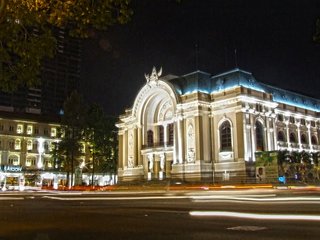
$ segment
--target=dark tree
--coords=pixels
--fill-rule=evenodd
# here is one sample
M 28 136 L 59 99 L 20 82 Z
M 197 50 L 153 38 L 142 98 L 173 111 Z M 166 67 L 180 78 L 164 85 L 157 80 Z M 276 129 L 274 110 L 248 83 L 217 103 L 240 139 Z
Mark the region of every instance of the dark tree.
M 113 25 L 118 24 L 123 24 L 130 20 L 133 11 L 129 7 L 130 0 L 80 0 L 76 1 L 66 0 L 53 1 L 43 0 L 0 0 L 0 90 L 9 91 L 13 91 L 20 87 L 31 87 L 40 84 L 38 74 L 39 76 L 41 62 L 45 58 L 55 56 L 56 40 L 51 31 L 52 27 L 62 28 L 69 32 L 71 36 L 83 38 L 89 37 L 90 33 L 95 30 L 104 30 Z

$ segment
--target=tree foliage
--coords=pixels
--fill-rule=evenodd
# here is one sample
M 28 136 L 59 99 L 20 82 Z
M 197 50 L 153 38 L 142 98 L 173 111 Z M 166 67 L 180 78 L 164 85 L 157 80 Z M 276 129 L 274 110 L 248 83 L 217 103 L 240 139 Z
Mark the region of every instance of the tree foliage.
M 55 0 L 51 1 L 45 0 L 11 0 L 9 1 L 1 0 L 0 19 L 0 90 L 13 91 L 22 86 L 30 87 L 39 84 L 39 74 L 41 61 L 46 57 L 51 57 L 55 54 L 56 40 L 51 31 L 52 27 L 63 28 L 73 37 L 88 38 L 92 29 L 104 30 L 115 24 L 123 24 L 130 20 L 133 11 L 129 7 L 129 0 Z
M 117 154 L 116 156 L 117 147 L 115 123 L 115 118 L 108 118 L 104 113 L 102 109 L 99 105 L 95 104 L 90 106 L 86 115 L 87 116 L 86 127 L 86 140 L 91 146 L 91 153 L 93 156 L 93 170 L 99 172 L 111 173 L 115 173 L 116 169 Z
M 317 19 L 316 24 L 315 35 L 314 33 L 313 39 L 315 42 L 320 43 L 320 17 L 319 19 Z
M 71 179 L 70 185 L 72 186 L 73 175 L 75 168 L 80 163 L 76 162 L 81 153 L 83 136 L 85 125 L 85 120 L 86 108 L 81 96 L 78 92 L 73 91 L 70 96 L 64 103 L 64 113 L 62 119 L 62 130 L 63 134 L 62 139 L 59 143 L 59 153 L 64 156 L 64 169 L 68 175 L 68 182 Z

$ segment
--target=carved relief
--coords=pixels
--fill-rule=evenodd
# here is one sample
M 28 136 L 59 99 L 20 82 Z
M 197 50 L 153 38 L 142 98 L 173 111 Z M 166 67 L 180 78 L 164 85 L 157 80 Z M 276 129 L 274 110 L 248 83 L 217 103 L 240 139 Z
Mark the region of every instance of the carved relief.
M 191 119 L 188 124 L 187 133 L 187 162 L 189 163 L 194 162 L 195 158 L 195 134 L 194 129 L 193 122 Z
M 133 136 L 132 129 L 129 133 L 128 144 L 128 156 L 129 154 L 128 161 L 128 167 L 130 168 L 134 167 L 134 147 Z
M 158 73 L 155 67 L 153 67 L 151 75 L 147 74 L 145 74 L 145 79 L 146 77 L 147 83 L 148 83 L 152 81 L 153 81 L 157 82 L 159 77 L 162 75 L 162 66 L 159 71 Z
M 163 153 L 161 154 L 160 155 L 160 168 L 162 172 L 164 170 L 165 162 L 165 154 Z
M 148 156 L 148 160 L 149 170 L 151 172 L 153 172 L 153 163 L 154 159 L 153 158 L 153 154 L 149 154 Z

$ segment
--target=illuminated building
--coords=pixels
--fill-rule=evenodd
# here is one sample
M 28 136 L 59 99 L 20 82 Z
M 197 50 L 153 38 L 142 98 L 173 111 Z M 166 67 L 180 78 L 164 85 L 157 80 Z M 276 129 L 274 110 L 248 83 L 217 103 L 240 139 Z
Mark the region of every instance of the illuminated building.
M 35 178 L 37 171 L 41 171 L 41 179 L 37 179 L 41 183 L 45 178 L 53 180 L 51 172 L 56 170 L 55 162 L 50 153 L 56 142 L 60 141 L 57 135 L 57 130 L 60 125 L 58 119 L 50 119 L 34 114 L 28 114 L 1 112 L 0 123 L 0 181 L 3 185 L 5 180 L 7 185 L 13 185 L 18 186 L 21 180 L 22 184 L 23 185 L 31 179 Z
M 320 150 L 319 140 L 320 134 L 320 100 L 257 82 L 251 73 L 237 68 L 227 72 L 213 76 L 200 70 L 183 76 L 168 75 L 161 78 L 161 69 L 158 73 L 154 67 L 151 75 L 145 75 L 147 81 L 137 95 L 131 109 L 126 110 L 124 114 L 120 116 L 120 122 L 116 125 L 119 129 L 119 149 L 118 176 L 120 181 L 164 179 L 178 179 L 190 181 L 246 181 L 248 166 L 255 162 L 255 152 L 260 151 L 268 151 L 281 150 L 315 152 Z

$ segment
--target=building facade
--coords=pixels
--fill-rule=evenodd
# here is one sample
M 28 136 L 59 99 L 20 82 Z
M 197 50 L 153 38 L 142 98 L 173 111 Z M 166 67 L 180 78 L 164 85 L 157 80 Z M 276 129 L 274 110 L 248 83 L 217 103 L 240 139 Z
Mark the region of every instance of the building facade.
M 198 181 L 211 182 L 235 180 L 244 182 L 248 177 L 248 166 L 255 162 L 255 152 L 284 150 L 293 151 L 319 152 L 320 122 L 320 100 L 312 98 L 257 82 L 251 73 L 240 69 L 236 69 L 213 76 L 207 73 L 198 71 L 182 76 L 169 75 L 161 77 L 162 70 L 158 71 L 153 67 L 152 73 L 145 76 L 146 82 L 137 95 L 132 108 L 125 111 L 117 125 L 119 129 L 119 148 L 118 177 L 120 181 L 177 179 L 188 181 Z
M 51 152 L 56 143 L 60 141 L 57 131 L 60 126 L 58 121 L 50 120 L 33 114 L 25 115 L 10 113 L 2 113 L 0 119 L 0 182 L 2 186 L 21 186 L 30 185 L 29 181 L 40 182 L 53 179 L 52 173 L 57 167 L 52 157 Z M 61 176 L 61 180 L 66 178 Z M 40 179 L 35 179 L 37 177 Z

